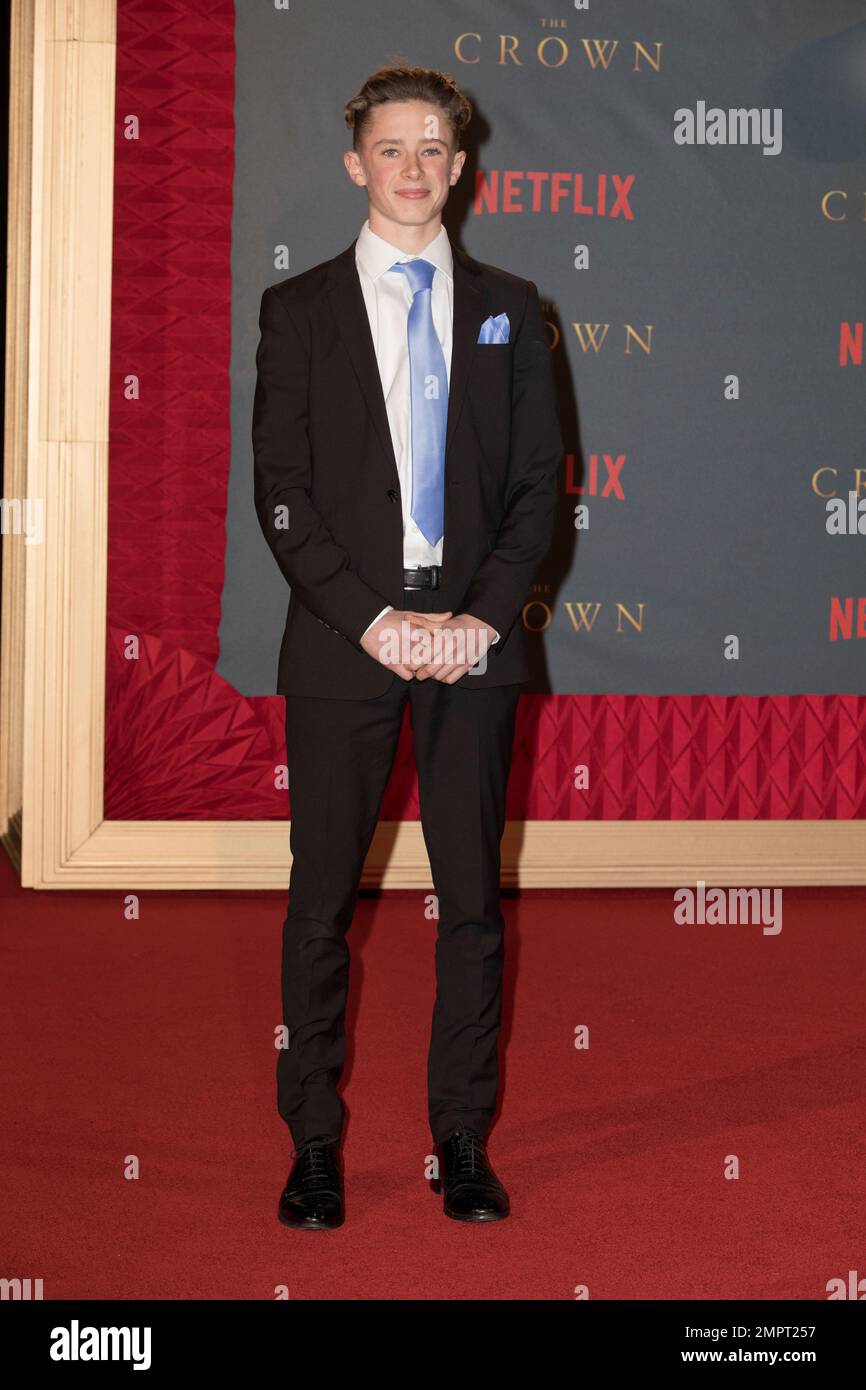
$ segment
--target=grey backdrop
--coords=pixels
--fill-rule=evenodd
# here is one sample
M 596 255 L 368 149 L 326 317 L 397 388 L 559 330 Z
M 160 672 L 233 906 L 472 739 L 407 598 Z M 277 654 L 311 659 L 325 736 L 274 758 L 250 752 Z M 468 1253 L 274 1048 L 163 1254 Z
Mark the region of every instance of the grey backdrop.
M 366 194 L 352 185 L 341 162 L 349 140 L 342 107 L 378 65 L 396 60 L 450 71 L 476 107 L 464 173 L 444 212 L 450 237 L 474 256 L 534 280 L 562 339 L 555 356 L 566 448 L 586 480 L 590 454 L 624 455 L 623 499 L 568 495 L 563 465 L 557 538 L 539 579 L 553 621 L 532 643 L 535 689 L 566 693 L 730 694 L 861 693 L 866 689 L 866 641 L 829 641 L 830 597 L 866 593 L 866 536 L 827 536 L 824 503 L 810 488 L 815 467 L 835 466 L 842 497 L 865 462 L 862 368 L 838 366 L 839 323 L 866 317 L 866 0 L 592 0 L 588 13 L 544 0 L 292 0 L 287 11 L 243 0 L 236 4 L 236 119 L 232 270 L 232 450 L 219 673 L 244 694 L 273 694 L 288 593 L 253 511 L 250 425 L 262 288 L 339 253 L 355 238 L 367 214 Z M 630 219 L 547 211 L 489 215 L 472 209 L 476 169 L 582 172 L 589 191 L 600 173 L 621 175 L 633 175 Z M 719 107 L 783 108 L 783 149 L 776 157 L 753 146 L 679 146 L 673 141 L 674 111 L 702 102 Z M 572 323 L 611 324 L 602 351 L 583 353 Z M 569 54 L 560 67 L 541 65 L 534 47 L 549 32 L 564 40 Z M 820 200 L 830 188 L 850 191 L 847 222 L 822 218 Z M 625 351 L 625 324 L 653 327 L 652 354 Z M 588 63 L 582 40 L 619 40 L 606 70 Z M 576 632 L 567 605 L 601 605 L 591 632 Z M 517 36 L 522 65 L 497 60 L 500 33 Z M 635 72 L 635 40 L 662 54 L 659 74 L 644 60 Z M 589 501 L 590 530 L 574 533 L 572 507 Z M 615 619 L 618 600 L 644 622 L 642 633 Z M 724 376 L 739 375 L 741 399 L 724 400 Z M 727 634 L 740 638 L 740 660 L 723 659 Z M 589 246 L 589 269 L 573 268 L 573 247 Z M 275 269 L 275 247 L 289 246 L 290 269 Z M 468 32 L 464 53 L 478 63 L 459 62 L 454 42 Z M 541 28 L 550 15 L 563 19 L 565 29 Z

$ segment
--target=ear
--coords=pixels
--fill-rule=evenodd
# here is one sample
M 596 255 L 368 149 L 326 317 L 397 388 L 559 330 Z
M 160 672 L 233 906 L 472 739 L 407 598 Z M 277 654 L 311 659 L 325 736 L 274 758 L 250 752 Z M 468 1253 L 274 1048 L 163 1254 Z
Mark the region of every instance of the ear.
M 453 157 L 449 182 L 454 186 L 458 180 L 467 156 L 467 150 L 458 150 Z
M 360 159 L 356 151 L 352 150 L 344 151 L 343 158 L 345 167 L 352 181 L 358 186 L 366 186 L 366 181 Z

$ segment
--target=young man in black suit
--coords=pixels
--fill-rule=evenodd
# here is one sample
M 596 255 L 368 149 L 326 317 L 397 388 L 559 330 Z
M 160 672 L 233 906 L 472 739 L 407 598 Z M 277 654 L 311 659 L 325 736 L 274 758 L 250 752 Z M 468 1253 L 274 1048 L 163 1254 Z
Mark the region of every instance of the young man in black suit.
M 289 1038 L 277 1065 L 278 1108 L 295 1141 L 292 1169 L 280 1199 L 279 1217 L 287 1225 L 312 1229 L 339 1226 L 345 1212 L 340 1150 L 344 1112 L 337 1088 L 344 1062 L 349 930 L 364 864 L 409 701 L 424 835 L 439 905 L 435 1001 L 428 1064 L 428 1112 L 448 1217 L 482 1222 L 508 1216 L 508 1196 L 486 1157 L 486 1137 L 496 1104 L 504 924 L 499 901 L 500 849 L 518 698 L 528 674 L 521 610 L 552 537 L 558 466 L 562 453 L 548 338 L 535 283 L 474 260 L 448 241 L 440 213 L 467 157 L 459 145 L 472 108 L 449 75 L 420 68 L 383 68 L 345 108 L 354 143 L 343 159 L 352 182 L 368 191 L 368 217 L 357 238 L 339 255 L 263 291 L 253 421 L 255 504 L 260 524 L 291 591 L 278 668 L 278 693 L 285 695 L 293 857 L 282 956 L 283 1017 Z

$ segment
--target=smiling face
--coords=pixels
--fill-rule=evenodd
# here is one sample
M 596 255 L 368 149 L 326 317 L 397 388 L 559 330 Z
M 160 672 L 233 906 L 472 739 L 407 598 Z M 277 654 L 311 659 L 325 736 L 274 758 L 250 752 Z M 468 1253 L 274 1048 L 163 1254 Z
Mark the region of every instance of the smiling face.
M 344 164 L 356 185 L 368 188 L 370 229 L 395 244 L 409 243 L 407 251 L 424 245 L 436 235 L 441 224 L 441 211 L 462 169 L 467 153 L 456 149 L 456 139 L 443 109 L 421 101 L 384 102 L 371 108 L 368 125 L 361 135 L 359 150 L 344 153 Z

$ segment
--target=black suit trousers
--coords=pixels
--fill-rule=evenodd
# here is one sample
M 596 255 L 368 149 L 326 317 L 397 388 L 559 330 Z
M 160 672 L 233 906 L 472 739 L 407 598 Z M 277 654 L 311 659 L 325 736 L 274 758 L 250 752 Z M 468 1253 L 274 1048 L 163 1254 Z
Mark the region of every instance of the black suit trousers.
M 282 943 L 282 1005 L 288 1045 L 277 1052 L 277 1106 L 297 1146 L 318 1135 L 341 1138 L 345 1111 L 338 1089 L 345 1058 L 345 1014 L 349 973 L 347 933 L 352 921 L 362 871 L 396 752 L 405 706 L 409 703 L 419 787 L 420 816 L 439 909 L 435 954 L 436 990 L 428 1057 L 428 1116 L 434 1142 L 442 1142 L 460 1123 L 486 1136 L 497 1100 L 504 924 L 500 903 L 500 851 L 518 700 L 525 682 L 473 689 L 471 677 L 460 686 L 429 679 L 405 681 L 398 676 L 380 697 L 365 700 L 286 696 L 286 733 L 291 813 L 290 845 L 293 857 Z M 421 612 L 441 609 L 438 591 L 405 591 L 404 607 Z

